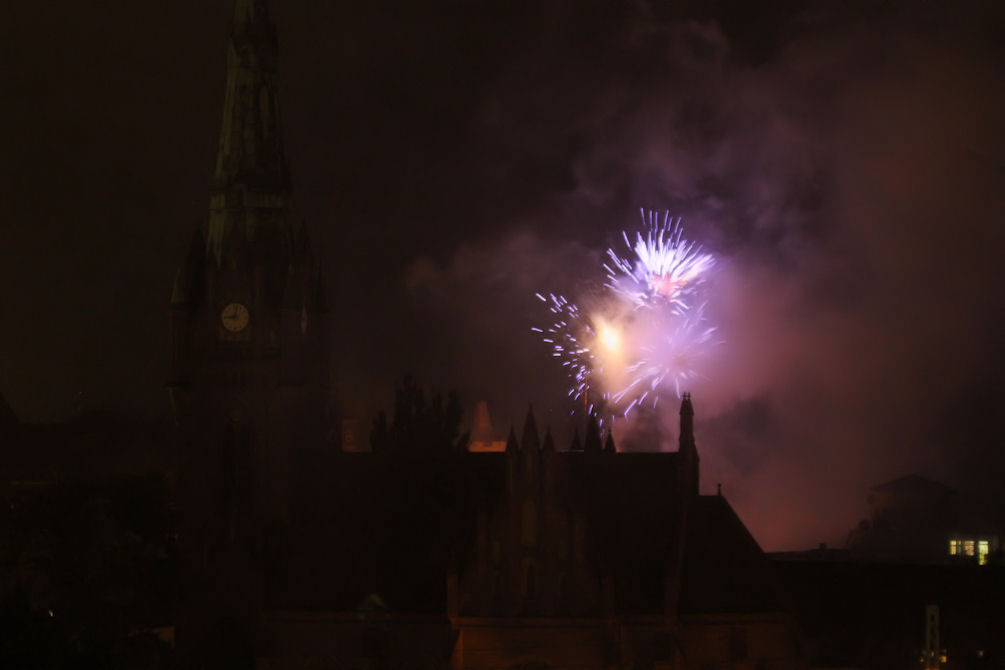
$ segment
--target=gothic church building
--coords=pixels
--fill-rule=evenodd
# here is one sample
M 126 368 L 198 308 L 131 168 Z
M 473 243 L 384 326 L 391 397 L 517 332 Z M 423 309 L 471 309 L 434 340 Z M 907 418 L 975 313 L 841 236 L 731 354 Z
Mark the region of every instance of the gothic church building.
M 284 151 L 277 81 L 278 41 L 265 0 L 237 0 L 228 52 L 223 118 L 206 231 L 196 230 L 171 296 L 169 394 L 181 434 L 177 477 L 180 539 L 177 652 L 183 668 L 325 669 L 428 668 L 665 668 L 801 668 L 798 634 L 776 597 L 763 554 L 723 496 L 701 496 L 691 397 L 682 400 L 678 452 L 622 453 L 592 425 L 584 442 L 560 449 L 529 413 L 519 436 L 512 432 L 504 452 L 451 451 L 416 455 L 341 452 L 329 436 L 328 315 L 319 267 L 312 254 L 306 229 L 291 219 L 291 182 Z

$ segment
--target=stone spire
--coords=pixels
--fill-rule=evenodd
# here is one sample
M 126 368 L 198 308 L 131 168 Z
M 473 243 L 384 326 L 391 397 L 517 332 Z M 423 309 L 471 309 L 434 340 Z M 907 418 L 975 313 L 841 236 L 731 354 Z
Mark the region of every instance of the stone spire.
M 583 452 L 583 447 L 582 442 L 579 435 L 578 428 L 575 428 L 574 435 L 570 447 L 570 451 L 575 452 Z
M 226 84 L 220 138 L 212 188 L 210 224 L 207 247 L 220 263 L 229 237 L 240 236 L 258 248 L 258 257 L 264 250 L 271 261 L 286 262 L 288 229 L 287 216 L 290 194 L 290 180 L 282 138 L 277 76 L 278 46 L 275 28 L 270 18 L 265 0 L 236 0 L 233 27 L 228 48 Z
M 610 431 L 608 431 L 604 445 L 604 451 L 607 453 L 617 453 L 617 449 L 613 437 L 613 433 Z
M 595 415 L 591 415 L 588 421 L 584 446 L 584 451 L 588 453 L 598 453 L 602 451 L 602 440 L 598 421 Z
M 691 395 L 688 391 L 682 394 L 682 400 L 680 410 L 680 419 L 679 450 L 683 452 L 696 449 L 693 426 L 694 409 L 691 400 Z
M 682 495 L 687 498 L 698 494 L 699 486 L 699 457 L 696 447 L 693 422 L 694 414 L 690 393 L 686 392 L 682 394 L 680 413 L 679 455 L 680 459 L 679 471 L 681 490 Z
M 554 452 L 555 448 L 554 441 L 549 428 L 546 431 L 544 439 L 542 445 L 542 452 Z
M 540 450 L 540 443 L 532 406 L 528 410 L 523 429 L 523 436 L 521 442 L 521 448 L 535 453 Z
M 511 425 L 507 441 L 505 450 L 507 453 L 514 454 L 518 452 L 520 448 L 517 442 L 514 429 L 512 425 Z

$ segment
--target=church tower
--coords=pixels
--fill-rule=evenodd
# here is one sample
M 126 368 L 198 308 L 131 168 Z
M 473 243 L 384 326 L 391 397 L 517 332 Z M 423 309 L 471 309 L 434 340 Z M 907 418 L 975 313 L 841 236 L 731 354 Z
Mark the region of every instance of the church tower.
M 306 228 L 291 217 L 291 181 L 283 144 L 277 77 L 278 42 L 265 0 L 236 0 L 228 52 L 223 114 L 218 152 L 211 186 L 208 230 L 196 230 L 173 289 L 170 310 L 169 394 L 182 437 L 178 471 L 181 560 L 179 651 L 190 667 L 210 666 L 218 653 L 233 658 L 251 655 L 268 572 L 268 535 L 288 522 L 292 476 L 306 454 L 325 447 L 329 365 L 326 314 L 319 268 L 312 255 Z

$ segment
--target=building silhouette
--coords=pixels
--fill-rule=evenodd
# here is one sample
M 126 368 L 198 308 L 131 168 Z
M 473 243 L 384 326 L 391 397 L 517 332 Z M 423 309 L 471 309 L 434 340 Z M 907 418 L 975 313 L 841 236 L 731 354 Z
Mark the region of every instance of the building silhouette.
M 971 495 L 919 475 L 907 475 L 870 488 L 867 499 L 870 514 L 849 533 L 848 548 L 856 558 L 877 561 L 926 564 L 971 562 L 981 565 L 991 562 L 1002 563 L 1001 533 L 1004 526 L 993 507 Z
M 613 439 L 591 422 L 581 445 L 560 448 L 529 411 L 519 436 L 512 430 L 503 451 L 472 452 L 449 440 L 433 440 L 421 449 L 344 450 L 326 437 L 335 433 L 328 409 L 328 312 L 306 229 L 291 218 L 291 181 L 283 147 L 277 81 L 278 39 L 265 0 L 237 0 L 229 45 L 221 136 L 211 192 L 208 230 L 195 232 L 171 296 L 169 393 L 181 434 L 177 475 L 179 534 L 178 658 L 185 668 L 602 668 L 801 668 L 795 630 L 776 599 L 762 552 L 723 497 L 699 495 L 699 461 L 690 395 L 685 394 L 680 409 L 679 450 L 665 453 L 619 453 Z

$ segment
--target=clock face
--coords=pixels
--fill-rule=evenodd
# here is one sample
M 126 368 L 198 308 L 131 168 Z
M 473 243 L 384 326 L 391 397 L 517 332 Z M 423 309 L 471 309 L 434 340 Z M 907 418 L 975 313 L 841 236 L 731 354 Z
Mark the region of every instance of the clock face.
M 230 303 L 221 311 L 221 320 L 223 327 L 232 332 L 242 332 L 248 325 L 250 316 L 248 310 L 243 304 L 237 303 Z

